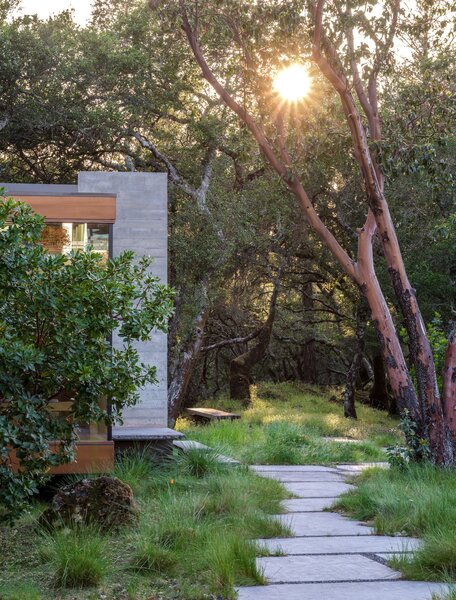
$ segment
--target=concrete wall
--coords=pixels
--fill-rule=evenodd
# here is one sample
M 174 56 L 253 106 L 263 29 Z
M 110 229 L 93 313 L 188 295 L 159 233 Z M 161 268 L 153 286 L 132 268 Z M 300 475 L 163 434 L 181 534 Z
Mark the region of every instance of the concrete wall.
M 87 193 L 112 193 L 117 195 L 117 215 L 113 230 L 113 252 L 114 256 L 129 248 L 138 254 L 151 256 L 155 259 L 151 271 L 166 284 L 167 278 L 167 174 L 157 173 L 81 172 L 78 181 L 78 192 Z M 140 391 L 140 401 L 136 406 L 126 409 L 124 413 L 124 427 L 167 427 L 167 335 L 155 331 L 150 342 L 137 344 L 141 361 L 157 366 L 159 381 L 158 385 L 148 387 Z M 119 345 L 119 340 L 114 335 L 113 346 Z

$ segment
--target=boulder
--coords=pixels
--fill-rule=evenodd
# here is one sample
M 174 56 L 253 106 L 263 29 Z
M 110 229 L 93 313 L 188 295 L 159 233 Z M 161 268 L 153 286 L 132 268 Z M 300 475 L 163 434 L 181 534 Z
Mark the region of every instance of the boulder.
M 93 524 L 99 526 L 103 529 L 111 529 L 136 524 L 139 513 L 131 488 L 116 477 L 103 476 L 92 479 L 84 479 L 61 488 L 54 496 L 49 507 L 44 511 L 40 518 L 40 523 L 45 526 L 50 526 L 84 524 Z

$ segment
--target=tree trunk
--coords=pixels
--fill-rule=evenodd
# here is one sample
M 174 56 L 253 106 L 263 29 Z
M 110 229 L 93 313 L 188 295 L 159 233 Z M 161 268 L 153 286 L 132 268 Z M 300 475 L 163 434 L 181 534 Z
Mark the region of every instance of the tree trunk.
M 230 364 L 230 398 L 242 401 L 243 405 L 248 405 L 251 399 L 250 386 L 253 382 L 250 373 L 251 366 L 250 363 L 246 364 L 243 357 L 246 356 L 243 354 L 232 360 Z
M 383 410 L 389 410 L 390 406 L 389 398 L 386 381 L 384 365 L 382 356 L 379 353 L 374 356 L 373 361 L 374 383 L 369 395 L 369 403 L 372 407 Z
M 364 348 L 364 338 L 366 321 L 368 312 L 368 307 L 362 298 L 357 313 L 356 334 L 357 344 L 355 353 L 347 375 L 343 399 L 344 399 L 344 417 L 357 419 L 355 403 L 355 393 L 358 374 L 363 362 Z
M 173 374 L 168 390 L 168 413 L 169 425 L 173 427 L 181 411 L 185 396 L 195 363 L 200 353 L 203 341 L 205 328 L 209 314 L 209 306 L 207 294 L 207 285 L 203 285 L 203 298 L 202 305 L 194 321 L 193 331 L 191 335 L 184 346 Z
M 454 464 L 456 456 L 452 433 L 445 422 L 443 409 L 438 392 L 434 362 L 417 302 L 406 273 L 395 230 L 384 193 L 384 175 L 371 154 L 362 118 L 352 95 L 353 85 L 364 113 L 368 120 L 372 139 L 377 142 L 381 141 L 380 120 L 378 112 L 377 75 L 382 62 L 376 63 L 369 76 L 367 95 L 359 75 L 353 45 L 353 32 L 346 38 L 351 55 L 352 83 L 342 69 L 343 60 L 339 60 L 337 49 L 326 36 L 323 43 L 322 22 L 325 0 L 317 0 L 313 6 L 314 28 L 312 55 L 320 70 L 339 94 L 353 142 L 353 150 L 364 180 L 369 208 L 366 222 L 359 231 L 358 260 L 353 260 L 321 219 L 298 177 L 292 170 L 292 163 L 283 131 L 278 121 L 279 136 L 276 149 L 261 127 L 243 105 L 239 104 L 217 78 L 206 61 L 188 17 L 184 2 L 180 3 L 183 27 L 194 55 L 204 76 L 225 103 L 238 115 L 254 136 L 263 155 L 297 198 L 309 225 L 345 271 L 359 287 L 370 307 L 375 328 L 379 338 L 386 371 L 400 412 L 408 408 L 412 420 L 416 423 L 418 435 L 428 441 L 432 460 L 440 464 Z M 410 358 L 414 362 L 418 386 L 419 400 L 413 385 L 392 318 L 374 270 L 372 240 L 378 229 L 390 275 L 406 324 L 410 345 Z M 395 8 L 388 50 L 392 45 L 399 9 L 398 1 Z
M 355 404 L 355 385 L 358 372 L 361 362 L 361 356 L 359 352 L 356 352 L 353 358 L 351 365 L 347 374 L 343 398 L 344 413 L 344 417 L 349 418 L 357 419 L 357 416 Z
M 451 326 L 442 377 L 443 377 L 443 393 L 442 393 L 445 418 L 452 435 L 454 443 L 456 443 L 456 321 L 454 321 Z
M 240 400 L 247 406 L 251 399 L 250 390 L 250 386 L 252 382 L 251 371 L 256 364 L 263 358 L 268 349 L 272 332 L 276 311 L 276 304 L 280 286 L 280 282 L 285 264 L 285 260 L 279 269 L 273 285 L 273 291 L 271 296 L 268 316 L 259 333 L 256 340 L 255 345 L 242 354 L 233 359 L 230 364 L 230 398 Z

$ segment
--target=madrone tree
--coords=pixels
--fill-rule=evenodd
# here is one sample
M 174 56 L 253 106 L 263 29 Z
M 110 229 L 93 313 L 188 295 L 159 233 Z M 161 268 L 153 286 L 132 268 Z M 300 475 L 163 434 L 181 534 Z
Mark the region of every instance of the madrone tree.
M 454 385 L 445 385 L 444 398 L 440 398 L 432 353 L 414 290 L 408 278 L 385 192 L 385 174 L 381 160 L 382 132 L 378 87 L 382 72 L 390 67 L 400 13 L 400 0 L 388 0 L 382 3 L 335 2 L 326 7 L 325 0 L 310 3 L 295 1 L 250 2 L 244 1 L 207 3 L 179 0 L 178 8 L 153 1 L 154 8 L 178 19 L 203 76 L 218 95 L 253 135 L 264 157 L 300 204 L 308 224 L 344 271 L 358 287 L 367 302 L 381 346 L 384 363 L 399 410 L 407 409 L 416 425 L 418 435 L 428 443 L 431 457 L 438 464 L 455 464 L 455 428 L 452 416 L 455 404 Z M 352 152 L 364 184 L 366 204 L 366 219 L 358 230 L 358 249 L 355 258 L 348 253 L 319 215 L 305 188 L 305 182 L 294 165 L 299 145 L 299 118 L 287 125 L 286 114 L 272 93 L 271 73 L 281 65 L 302 59 L 310 56 L 322 77 L 315 85 L 322 85 L 325 80 L 339 97 L 352 143 Z M 380 243 L 391 281 L 408 335 L 409 359 L 414 369 L 415 383 L 412 379 L 384 292 L 375 272 L 373 245 L 378 239 Z M 445 366 L 446 380 L 454 378 L 456 371 L 452 336 Z M 374 4 L 381 6 L 380 16 L 374 16 Z

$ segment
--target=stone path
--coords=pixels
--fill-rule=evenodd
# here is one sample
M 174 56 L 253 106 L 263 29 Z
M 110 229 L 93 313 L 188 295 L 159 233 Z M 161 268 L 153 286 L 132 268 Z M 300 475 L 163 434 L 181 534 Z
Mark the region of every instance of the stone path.
M 238 589 L 238 600 L 431 600 L 433 593 L 445 593 L 446 585 L 401 580 L 401 574 L 387 566 L 387 559 L 393 554 L 410 551 L 419 545 L 419 540 L 403 537 L 375 536 L 372 527 L 337 514 L 323 511 L 332 505 L 337 496 L 353 487 L 346 482 L 347 476 L 371 465 L 341 465 L 337 467 L 310 466 L 257 466 L 251 467 L 263 476 L 277 479 L 296 497 L 283 503 L 287 513 L 276 517 L 289 526 L 295 537 L 259 540 L 259 544 L 270 552 L 271 556 L 258 558 L 257 562 L 268 582 L 267 586 L 244 587 Z

